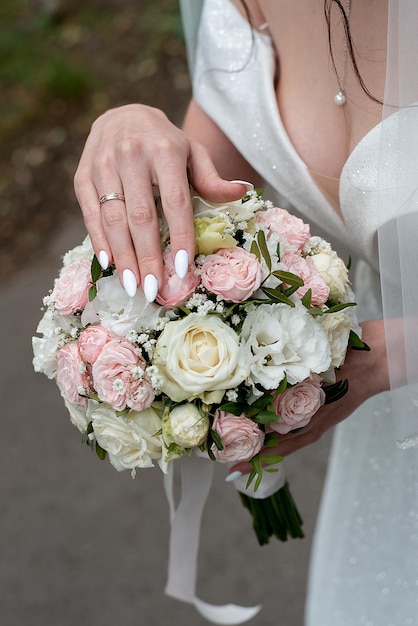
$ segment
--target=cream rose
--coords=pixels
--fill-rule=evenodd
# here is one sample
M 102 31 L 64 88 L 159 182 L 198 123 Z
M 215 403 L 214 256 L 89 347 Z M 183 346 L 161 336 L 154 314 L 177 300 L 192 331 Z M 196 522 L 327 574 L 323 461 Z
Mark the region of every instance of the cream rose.
M 234 246 L 238 243 L 228 231 L 231 227 L 230 222 L 224 217 L 220 215 L 216 215 L 212 217 L 196 217 L 194 221 L 196 240 L 196 254 L 202 254 L 209 255 L 223 248 L 229 248 Z
M 167 323 L 157 342 L 154 357 L 154 361 L 162 378 L 161 390 L 176 402 L 199 397 L 208 402 L 219 402 L 222 398 L 225 390 L 239 385 L 249 375 L 249 368 L 237 334 L 217 316 L 203 316 L 193 313 L 180 320 Z
M 108 453 L 110 462 L 116 470 L 121 471 L 128 469 L 154 467 L 153 461 L 162 462 L 162 449 L 163 445 L 160 433 L 161 429 L 161 419 L 159 414 L 151 407 L 140 412 L 131 411 L 125 416 L 117 416 L 111 408 L 100 404 L 92 413 L 92 422 L 95 436 L 98 443 Z
M 331 349 L 331 367 L 339 367 L 344 364 L 350 332 L 350 324 L 351 324 L 349 316 L 343 312 L 340 312 L 325 314 L 318 319 L 327 336 Z
M 330 290 L 330 299 L 338 301 L 343 301 L 349 281 L 348 274 L 348 270 L 342 259 L 338 256 L 336 252 L 331 249 L 322 249 L 321 251 L 312 255 L 311 257 L 316 268 L 319 273 L 324 279 Z
M 201 445 L 206 439 L 210 424 L 207 415 L 203 415 L 195 405 L 191 403 L 184 403 L 171 410 L 166 420 L 163 420 L 163 432 L 167 439 L 184 448 L 189 448 Z

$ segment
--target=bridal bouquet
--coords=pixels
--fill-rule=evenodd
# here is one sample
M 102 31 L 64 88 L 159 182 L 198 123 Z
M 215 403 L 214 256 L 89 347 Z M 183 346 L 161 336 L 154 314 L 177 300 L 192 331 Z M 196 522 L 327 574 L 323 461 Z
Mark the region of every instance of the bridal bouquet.
M 311 236 L 309 226 L 285 210 L 275 207 L 254 190 L 241 200 L 216 206 L 194 195 L 196 256 L 183 281 L 176 276 L 168 232 L 161 221 L 165 281 L 154 303 L 148 303 L 141 290 L 131 299 L 121 286 L 115 266 L 103 271 L 94 255 L 89 238 L 64 255 L 63 266 L 51 292 L 44 299 L 45 312 L 33 340 L 35 370 L 55 379 L 73 424 L 81 431 L 83 441 L 120 471 L 151 467 L 157 463 L 166 474 L 171 463 L 185 454 L 196 454 L 224 464 L 250 460 L 253 467 L 243 501 L 253 516 L 255 529 L 260 543 L 267 543 L 270 537 L 302 536 L 301 521 L 287 485 L 265 500 L 253 500 L 250 490 L 257 491 L 265 472 L 273 472 L 281 457 L 268 452 L 285 432 L 304 427 L 323 404 L 337 399 L 347 391 L 347 381 L 335 383 L 335 369 L 343 364 L 348 346 L 364 347 L 357 334 L 347 268 L 325 240 Z

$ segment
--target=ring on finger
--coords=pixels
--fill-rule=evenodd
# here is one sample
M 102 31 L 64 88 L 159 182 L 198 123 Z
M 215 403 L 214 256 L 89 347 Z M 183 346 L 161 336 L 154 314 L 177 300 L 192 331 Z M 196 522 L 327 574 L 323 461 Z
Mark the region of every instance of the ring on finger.
M 101 205 L 105 202 L 110 200 L 117 199 L 123 201 L 125 200 L 125 197 L 123 193 L 109 193 L 111 194 L 106 194 L 101 196 L 99 199 L 100 206 Z

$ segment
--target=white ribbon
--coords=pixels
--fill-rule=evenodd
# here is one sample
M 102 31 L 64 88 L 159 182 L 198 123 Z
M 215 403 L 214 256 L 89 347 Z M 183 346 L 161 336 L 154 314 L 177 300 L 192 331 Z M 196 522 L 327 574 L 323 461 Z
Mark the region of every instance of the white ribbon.
M 217 606 L 209 604 L 199 599 L 196 594 L 197 565 L 201 522 L 203 509 L 211 486 L 213 471 L 213 462 L 196 457 L 183 456 L 183 458 L 171 464 L 170 473 L 165 476 L 165 488 L 170 510 L 171 529 L 167 585 L 165 590 L 166 594 L 174 598 L 194 605 L 196 609 L 204 618 L 213 623 L 227 625 L 241 624 L 253 618 L 261 610 L 261 605 L 246 607 L 230 604 Z M 181 465 L 181 495 L 179 504 L 176 509 L 174 497 L 174 466 Z

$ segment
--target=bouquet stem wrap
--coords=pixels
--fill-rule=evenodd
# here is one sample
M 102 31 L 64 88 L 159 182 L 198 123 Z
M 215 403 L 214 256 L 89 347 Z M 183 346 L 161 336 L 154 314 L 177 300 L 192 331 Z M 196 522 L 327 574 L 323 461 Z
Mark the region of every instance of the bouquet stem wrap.
M 166 594 L 174 598 L 194 605 L 197 611 L 206 619 L 216 624 L 230 625 L 243 623 L 253 618 L 261 610 L 261 605 L 250 607 L 244 607 L 233 604 L 222 605 L 218 606 L 207 603 L 198 598 L 196 594 L 197 567 L 201 521 L 203 509 L 211 486 L 214 467 L 212 463 L 196 458 L 184 456 L 178 463 L 171 465 L 169 474 L 164 477 L 166 493 L 170 509 L 171 529 L 167 585 L 165 590 Z M 181 495 L 179 505 L 175 507 L 174 494 L 174 470 L 181 465 Z

